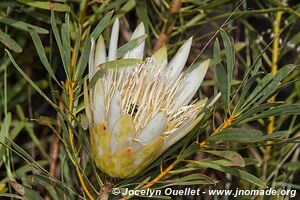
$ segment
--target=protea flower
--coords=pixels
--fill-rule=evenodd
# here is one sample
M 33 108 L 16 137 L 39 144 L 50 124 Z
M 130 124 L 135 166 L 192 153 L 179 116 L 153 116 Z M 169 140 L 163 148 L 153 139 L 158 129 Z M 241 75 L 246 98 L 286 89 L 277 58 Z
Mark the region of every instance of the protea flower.
M 144 59 L 143 63 L 126 68 L 116 69 L 108 69 L 103 77 L 97 80 L 95 87 L 89 91 L 90 95 L 87 105 L 90 114 L 89 118 L 90 126 L 90 136 L 92 155 L 94 161 L 101 170 L 112 177 L 127 178 L 138 174 L 172 145 L 185 136 L 202 118 L 201 111 L 204 107 L 206 103 L 206 99 L 198 101 L 192 99 L 204 78 L 209 65 L 209 59 L 203 62 L 195 68 L 182 73 L 182 71 L 188 58 L 192 42 L 192 37 L 183 44 L 170 62 L 167 61 L 167 53 L 165 47 L 161 48 L 158 52 L 151 57 Z M 111 61 L 116 59 L 116 55 L 119 31 L 119 22 L 117 18 L 113 26 L 110 40 L 108 56 L 107 56 L 104 40 L 101 35 L 97 40 L 97 44 L 93 41 L 90 55 L 89 70 L 89 77 L 91 78 L 97 69 L 99 65 L 107 61 Z M 142 59 L 145 45 L 144 41 L 127 53 L 124 57 Z M 141 22 L 132 35 L 131 39 L 137 38 L 145 34 L 144 26 Z

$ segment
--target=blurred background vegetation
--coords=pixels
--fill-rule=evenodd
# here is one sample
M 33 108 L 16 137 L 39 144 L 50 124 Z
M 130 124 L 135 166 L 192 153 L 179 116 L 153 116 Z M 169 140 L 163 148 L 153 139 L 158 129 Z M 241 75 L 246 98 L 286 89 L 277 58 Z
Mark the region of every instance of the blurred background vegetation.
M 142 188 L 143 184 L 152 180 L 171 164 L 176 167 L 150 188 L 185 187 L 199 188 L 204 191 L 210 189 L 249 189 L 271 187 L 277 190 L 284 189 L 300 190 L 299 133 L 300 91 L 299 73 L 300 41 L 300 3 L 296 0 L 246 0 L 242 1 L 230 0 L 90 0 L 83 1 L 77 0 L 38 1 L 27 0 L 0 0 L 0 7 L 0 186 L 0 199 L 89 199 L 106 198 L 117 199 L 122 198 L 110 195 L 111 188 Z M 82 95 L 83 77 L 87 59 L 90 33 L 101 26 L 105 40 L 109 41 L 111 24 L 117 16 L 121 22 L 119 47 L 127 42 L 137 24 L 143 22 L 146 29 L 146 55 L 151 56 L 160 46 L 167 45 L 169 60 L 185 40 L 193 35 L 193 43 L 188 63 L 192 64 L 195 59 L 213 58 L 213 63 L 197 96 L 213 98 L 221 90 L 222 96 L 211 109 L 206 111 L 206 118 L 188 136 L 173 147 L 139 176 L 128 180 L 120 180 L 108 177 L 97 170 L 93 164 L 89 155 L 87 121 L 85 116 Z M 203 195 L 202 196 L 168 197 L 157 197 L 157 199 L 232 199 L 224 196 L 214 197 Z M 71 150 L 68 144 L 74 142 L 70 137 L 70 131 L 73 135 L 76 149 Z M 250 199 L 269 199 L 266 197 L 246 197 Z M 273 199 L 293 199 L 288 196 Z M 228 83 L 231 88 L 221 88 Z M 130 197 L 135 200 L 143 197 Z M 74 99 L 70 107 L 70 99 Z M 228 76 L 230 69 L 233 73 Z

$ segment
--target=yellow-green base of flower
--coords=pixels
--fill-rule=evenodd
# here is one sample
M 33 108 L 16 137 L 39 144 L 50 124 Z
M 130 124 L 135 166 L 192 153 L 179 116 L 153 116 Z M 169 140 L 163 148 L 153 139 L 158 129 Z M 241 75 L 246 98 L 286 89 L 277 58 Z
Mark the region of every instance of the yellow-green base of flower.
M 98 168 L 105 173 L 112 177 L 125 178 L 129 178 L 137 175 L 140 173 L 152 162 L 160 155 L 163 144 L 163 138 L 159 138 L 153 142 L 145 146 L 141 144 L 137 141 L 133 141 L 129 146 L 116 151 L 113 153 L 111 149 L 111 134 L 106 123 L 100 123 L 90 128 L 90 136 L 92 152 L 93 159 Z

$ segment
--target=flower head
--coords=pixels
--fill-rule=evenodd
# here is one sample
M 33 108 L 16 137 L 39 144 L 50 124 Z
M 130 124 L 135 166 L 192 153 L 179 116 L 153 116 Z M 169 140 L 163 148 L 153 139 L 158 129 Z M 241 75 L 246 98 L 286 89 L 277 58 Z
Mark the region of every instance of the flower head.
M 166 48 L 163 47 L 151 57 L 144 59 L 143 63 L 126 68 L 118 69 L 110 69 L 106 70 L 104 76 L 98 80 L 94 88 L 89 91 L 90 95 L 87 106 L 91 114 L 89 117 L 90 125 L 90 139 L 93 158 L 97 166 L 104 172 L 113 177 L 127 178 L 137 175 L 164 152 L 168 148 L 186 135 L 202 118 L 201 111 L 204 107 L 206 103 L 206 99 L 198 101 L 192 99 L 203 80 L 209 65 L 209 60 L 204 61 L 198 66 L 193 69 L 183 72 L 182 71 L 187 61 L 193 38 L 189 38 L 180 48 L 174 57 L 168 63 L 167 58 Z M 116 59 L 117 46 L 119 33 L 119 22 L 117 18 L 113 26 L 110 40 L 108 56 L 106 53 L 106 49 L 103 37 L 99 36 L 96 46 L 92 40 L 92 49 L 90 54 L 89 71 L 89 77 L 91 78 L 99 65 L 107 61 L 111 61 Z M 125 58 L 133 58 L 142 59 L 144 50 L 145 43 L 143 40 L 138 46 L 126 53 Z M 134 32 L 131 39 L 137 38 L 145 34 L 144 26 L 141 22 Z

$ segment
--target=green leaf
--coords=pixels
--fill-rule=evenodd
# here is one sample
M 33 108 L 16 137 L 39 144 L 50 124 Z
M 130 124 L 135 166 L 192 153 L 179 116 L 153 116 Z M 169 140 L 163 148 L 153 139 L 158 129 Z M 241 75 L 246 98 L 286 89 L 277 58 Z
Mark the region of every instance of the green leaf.
M 88 124 L 89 126 L 88 121 L 88 119 L 86 115 L 81 114 L 79 115 L 80 117 L 80 123 L 83 129 L 86 130 L 88 129 Z
M 219 64 L 221 61 L 220 50 L 220 46 L 218 38 L 217 37 L 214 43 L 213 52 L 213 78 L 212 82 L 213 80 L 214 91 L 214 95 L 216 96 L 218 92 L 218 83 L 217 72 L 217 68 L 216 70 L 217 64 Z M 225 106 L 225 102 L 223 98 L 223 100 Z M 203 82 L 202 85 L 204 84 Z
M 288 104 L 284 105 L 281 105 L 270 109 L 261 113 L 245 119 L 241 122 L 244 123 L 255 120 L 263 118 L 266 118 L 270 116 L 276 116 L 287 115 L 291 115 L 300 114 L 300 104 Z
M 211 136 L 207 138 L 207 141 L 217 143 L 219 143 L 227 141 L 233 141 L 243 143 L 248 143 L 260 141 L 260 138 L 263 136 L 261 131 L 255 130 L 251 130 L 236 128 L 227 128 L 218 133 Z
M 256 81 L 258 77 L 262 74 L 262 73 L 263 72 L 252 75 L 249 79 L 242 83 L 244 85 L 238 89 L 238 91 L 242 90 L 241 94 L 239 98 L 240 100 L 238 101 L 236 106 L 235 107 L 233 112 L 232 113 L 233 116 L 237 116 L 236 112 L 237 113 L 239 113 L 242 108 L 242 105 L 246 97 L 246 95 L 248 95 L 250 89 Z
M 155 188 L 157 189 L 161 189 L 172 186 L 181 185 L 186 186 L 190 185 L 209 184 L 215 184 L 219 182 L 215 180 L 206 175 L 198 173 L 192 173 L 194 174 L 187 175 L 179 178 L 171 179 L 166 179 L 163 181 L 162 182 L 163 185 Z
M 0 42 L 2 43 L 11 50 L 12 50 L 17 53 L 23 52 L 22 51 L 22 47 L 18 45 L 16 41 L 12 39 L 9 35 L 5 33 L 0 29 Z
M 54 104 L 42 91 L 27 75 L 18 65 L 15 61 L 11 54 L 8 50 L 5 50 L 7 53 L 9 57 L 9 58 L 14 66 L 19 72 L 30 84 L 43 98 L 47 101 L 50 105 L 58 110 L 60 110 L 57 105 Z
M 71 63 L 66 63 L 65 56 L 65 51 L 63 47 L 62 41 L 57 26 L 55 17 L 54 12 L 55 11 L 51 10 L 51 25 L 52 29 L 57 45 L 59 49 L 60 54 L 62 61 L 65 72 L 68 79 L 69 81 L 70 79 L 69 72 L 69 64 Z M 66 31 L 67 30 L 63 30 L 62 32 Z M 67 36 L 64 36 L 64 40 L 65 38 Z M 65 41 L 64 42 L 65 44 Z
M 187 157 L 193 153 L 198 152 L 200 148 L 199 144 L 195 143 L 192 143 L 189 147 L 179 154 L 177 159 L 173 165 L 178 163 L 180 162 Z
M 227 113 L 229 105 L 229 96 L 228 81 L 226 72 L 222 64 L 220 63 L 218 63 L 215 68 L 216 70 L 216 74 L 219 88 L 220 88 L 221 93 L 224 106 L 225 113 Z
M 110 12 L 106 14 L 98 24 L 91 34 L 90 37 L 90 38 L 94 38 L 96 40 L 102 32 L 108 25 L 112 17 L 113 13 L 113 11 L 110 11 Z
M 55 80 L 58 85 L 60 85 L 60 84 L 55 75 L 49 63 L 44 49 L 41 41 L 40 38 L 35 30 L 31 29 L 29 31 L 35 46 L 36 50 L 41 61 L 43 65 L 48 72 L 51 77 Z
M 27 165 L 23 165 L 19 168 L 15 170 L 12 174 L 14 178 L 16 178 L 20 179 L 26 176 L 27 173 L 32 171 L 33 169 L 31 165 L 29 164 L 25 164 Z M 46 167 L 49 163 L 50 162 L 43 160 L 39 160 L 41 161 L 36 161 L 38 165 L 43 166 L 41 167 Z M 9 177 L 6 177 L 1 180 L 2 183 L 6 183 L 10 181 Z
M 231 85 L 233 73 L 234 64 L 235 60 L 234 53 L 234 48 L 232 44 L 233 43 L 229 36 L 227 35 L 225 31 L 221 29 L 221 31 L 220 31 L 223 41 L 226 56 L 227 76 L 227 92 L 229 96 L 231 93 Z
M 260 98 L 261 98 L 263 92 L 267 86 L 271 83 L 273 78 L 274 78 L 272 74 L 270 73 L 268 74 L 262 78 L 262 79 L 251 93 L 246 99 L 243 103 L 239 112 L 242 112 L 248 108 Z
M 91 47 L 91 42 L 90 37 L 87 36 L 85 40 L 82 52 L 76 68 L 74 78 L 75 80 L 79 80 L 82 76 L 84 72 L 87 65 L 89 59 L 89 55 Z M 89 31 L 88 29 L 88 33 L 89 35 Z
M 135 0 L 136 6 L 136 10 L 135 8 L 138 17 L 144 24 L 145 26 L 145 30 L 147 34 L 149 31 L 149 27 L 151 23 L 148 15 L 147 0 Z
M 75 56 L 74 67 L 74 71 L 76 71 L 76 66 L 77 68 L 79 54 L 81 46 L 81 28 L 78 28 L 78 31 L 76 28 L 77 32 L 76 30 L 77 34 L 76 35 L 76 39 L 75 43 L 76 41 L 75 49 L 72 50 L 75 51 Z
M 233 167 L 237 165 L 235 164 L 231 161 L 227 159 L 207 159 L 207 160 L 211 160 L 209 161 L 211 162 L 222 166 Z M 206 159 L 204 159 L 204 160 L 201 161 L 206 161 Z
M 110 1 L 108 5 L 107 3 L 106 10 L 110 10 L 114 9 L 122 4 L 127 1 L 129 0 L 113 0 L 115 1 Z
M 296 68 L 295 65 L 287 65 L 283 67 L 282 67 L 274 77 L 271 73 L 270 73 L 265 76 L 251 94 L 246 100 L 243 105 L 242 108 L 243 111 L 253 104 L 259 104 L 263 102 L 270 97 L 270 96 L 278 87 L 281 81 L 285 78 Z
M 119 48 L 117 50 L 117 59 L 122 57 L 129 51 L 133 49 L 143 42 L 147 36 L 148 35 L 145 35 L 141 36 L 135 39 L 129 41 L 125 44 Z
M 263 97 L 260 99 L 258 103 L 260 103 L 267 99 L 272 93 L 279 85 L 281 81 L 289 75 L 296 67 L 295 65 L 291 64 L 287 65 L 286 65 L 280 69 L 274 77 L 271 83 L 265 89 L 262 94 Z
M 119 18 L 123 16 L 127 13 L 131 11 L 133 8 L 134 10 L 136 3 L 135 5 L 135 0 L 127 0 L 125 4 L 120 8 L 116 14 L 115 13 L 114 19 L 118 17 Z
M 49 183 L 38 176 L 30 176 L 22 179 L 24 180 L 24 179 L 32 184 L 36 185 L 40 185 L 44 187 L 50 195 L 52 200 L 59 200 L 64 198 L 63 195 L 59 195 L 59 193 L 63 193 L 64 192 L 57 184 Z
M 2 144 L 6 143 L 5 142 L 5 138 L 8 137 L 9 131 L 10 125 L 11 127 L 11 122 L 12 118 L 11 113 L 7 113 L 7 114 L 4 119 L 1 125 L 0 134 L 0 157 L 2 158 L 4 151 L 3 151 L 4 149 Z
M 206 184 L 215 184 L 218 182 L 216 181 L 204 174 L 197 173 L 193 173 L 195 174 L 192 174 L 185 176 L 172 180 L 173 182 L 174 180 L 177 184 L 180 183 L 184 182 L 187 183 L 188 181 L 195 180 L 201 180 L 206 182 Z M 182 185 L 184 185 L 183 183 Z
M 67 77 L 71 77 L 70 72 L 70 67 L 69 67 L 71 63 L 71 49 L 69 27 L 66 23 L 63 23 L 61 29 L 62 43 L 63 57 L 61 57 L 65 60 L 66 66 L 65 71 L 67 75 Z
M 116 68 L 117 69 L 125 67 L 134 66 L 134 65 L 141 64 L 143 61 L 139 59 L 120 59 L 122 60 L 108 61 L 100 65 L 99 68 L 102 70 L 98 70 L 92 78 L 88 86 L 89 89 L 93 88 L 95 85 L 98 79 L 103 76 L 103 70 Z
M 206 152 L 210 154 L 211 154 L 228 159 L 229 160 L 236 166 L 245 167 L 245 162 L 242 156 L 236 152 L 232 151 L 225 150 L 223 151 L 204 151 Z
M 233 121 L 231 125 L 233 126 L 237 124 L 241 124 L 247 122 L 249 118 L 253 117 L 254 115 L 258 113 L 263 112 L 268 109 L 275 106 L 281 105 L 283 103 L 277 102 L 273 103 L 267 103 L 256 106 L 255 106 L 252 108 L 251 108 L 244 113 L 240 115 Z M 245 120 L 247 121 L 244 121 Z
M 20 21 L 19 21 L 12 19 L 1 16 L 0 17 L 0 22 L 1 22 L 7 25 L 20 29 L 25 31 L 29 31 L 30 28 L 35 30 L 37 33 L 44 34 L 48 34 L 49 32 L 49 31 L 43 28 L 33 25 Z
M 296 162 L 288 162 L 284 164 L 284 168 L 286 168 L 290 171 L 295 171 L 300 169 L 300 162 L 298 161 Z
M 213 60 L 215 65 L 221 62 L 220 50 L 220 46 L 219 41 L 217 38 L 214 43 L 214 46 L 213 51 L 214 49 L 213 53 L 214 51 L 213 56 Z
M 201 161 L 195 161 L 191 160 L 188 162 L 194 163 L 202 167 L 209 168 L 224 172 L 224 173 L 239 177 L 255 185 L 263 188 L 267 188 L 267 185 L 261 181 L 261 180 L 247 172 L 243 171 L 242 170 L 230 167 L 222 166 L 214 163 Z
M 50 10 L 50 9 L 55 11 L 62 12 L 68 12 L 70 11 L 70 7 L 64 4 L 59 3 L 55 3 L 48 1 L 43 1 L 25 0 L 16 0 L 19 2 L 29 6 L 38 8 L 43 9 Z

